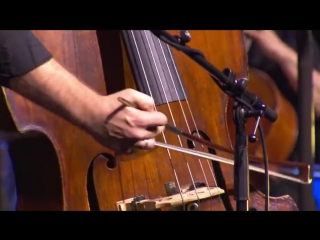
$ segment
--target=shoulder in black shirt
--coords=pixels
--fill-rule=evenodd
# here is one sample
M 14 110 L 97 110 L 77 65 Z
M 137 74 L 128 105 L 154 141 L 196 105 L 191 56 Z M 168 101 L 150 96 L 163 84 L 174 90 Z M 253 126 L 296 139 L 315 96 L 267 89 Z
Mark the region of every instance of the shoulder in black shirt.
M 38 39 L 32 32 L 31 30 L 0 30 L 0 85 L 4 86 L 8 86 L 8 80 L 15 77 L 25 74 L 31 71 L 46 62 L 52 58 L 51 54 Z

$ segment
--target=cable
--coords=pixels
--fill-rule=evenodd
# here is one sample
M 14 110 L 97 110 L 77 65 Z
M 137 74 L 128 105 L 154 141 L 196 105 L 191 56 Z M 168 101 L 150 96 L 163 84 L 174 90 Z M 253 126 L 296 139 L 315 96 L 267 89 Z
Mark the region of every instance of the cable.
M 268 157 L 266 144 L 264 132 L 262 127 L 260 123 L 259 124 L 258 129 L 259 127 L 259 132 L 261 140 L 261 143 L 263 151 L 263 155 L 265 171 L 265 211 L 269 211 L 269 200 L 270 186 L 268 168 L 269 170 L 268 163 Z

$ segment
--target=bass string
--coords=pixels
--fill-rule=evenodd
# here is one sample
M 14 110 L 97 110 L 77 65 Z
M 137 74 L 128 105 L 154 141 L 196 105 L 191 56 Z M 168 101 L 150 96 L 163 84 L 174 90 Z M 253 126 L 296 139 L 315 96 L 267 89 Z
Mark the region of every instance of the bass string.
M 180 87 L 181 87 L 186 103 L 189 112 L 198 137 L 201 138 L 198 129 L 196 122 L 187 97 L 182 82 L 179 72 L 175 63 L 174 58 L 171 51 L 170 52 L 170 47 L 166 44 L 170 57 L 171 60 L 173 64 L 175 73 L 178 78 Z M 189 134 L 192 134 L 192 132 L 187 119 L 186 114 L 183 108 L 180 100 L 178 100 L 179 102 L 180 108 L 182 112 Z M 198 158 L 198 162 L 200 166 L 203 175 L 208 189 L 210 188 L 210 185 L 208 181 L 208 178 L 204 170 L 204 168 L 200 159 L 201 158 Z M 207 158 L 206 161 L 208 165 L 208 169 L 209 169 L 213 180 L 215 184 L 215 186 L 218 186 L 212 167 L 209 160 Z M 178 97 L 178 94 L 177 89 L 172 77 L 169 67 L 168 67 L 170 74 L 171 80 L 173 84 L 176 93 Z M 164 52 L 159 38 L 158 40 L 164 57 Z M 205 148 L 202 144 L 201 146 L 204 152 Z M 210 197 L 212 197 L 211 192 L 212 191 L 209 191 Z M 194 146 L 199 143 L 194 142 Z M 219 197 L 219 206 L 220 204 L 220 195 Z M 165 60 L 167 65 L 168 65 L 166 58 Z M 211 207 L 212 209 L 212 204 Z
M 153 50 L 150 44 L 150 40 L 153 41 L 151 40 L 153 39 L 149 39 L 148 35 L 152 35 L 150 34 L 152 33 L 146 30 L 143 30 L 142 33 L 144 36 L 147 43 L 147 46 L 150 52 L 152 59 L 156 72 L 158 78 L 165 98 L 166 104 L 168 108 L 171 118 L 173 122 L 174 126 L 176 126 L 175 119 L 172 112 L 164 86 L 163 82 L 164 80 L 161 76 L 159 72 L 159 68 L 162 66 L 158 66 L 155 60 L 155 57 L 153 53 Z M 183 156 L 185 164 L 186 164 L 191 181 L 194 188 L 196 189 L 195 180 L 194 182 L 194 177 L 189 164 L 186 158 L 186 157 L 185 153 Z M 179 190 L 182 194 L 182 191 L 179 178 L 176 170 L 175 169 L 173 164 L 170 150 L 168 148 L 168 156 L 170 160 L 172 168 L 177 177 L 178 178 L 175 179 L 179 181 L 178 185 L 180 185 Z M 199 204 L 200 206 L 200 201 L 197 190 L 196 192 L 195 190 L 196 196 Z M 177 136 L 181 147 L 183 147 L 180 136 Z M 164 133 L 163 134 L 164 140 L 167 144 L 167 141 Z M 168 67 L 166 70 L 171 73 L 170 69 Z M 147 81 L 150 86 L 148 78 L 144 79 Z M 184 195 L 180 194 L 181 197 L 183 202 L 183 196 Z M 152 94 L 150 90 L 150 94 L 152 97 Z M 156 107 L 155 105 L 155 110 L 157 110 Z
M 152 37 L 151 32 L 147 30 L 142 30 L 144 36 L 147 43 L 147 47 L 149 48 L 153 63 L 155 67 L 157 76 L 158 76 L 161 87 L 171 116 L 174 126 L 176 126 L 175 119 L 172 112 L 163 84 L 163 80 L 159 72 L 159 67 L 156 62 L 151 45 Z M 135 47 L 143 72 L 144 78 L 148 87 L 149 93 L 153 98 L 148 78 L 146 74 L 141 56 L 137 43 L 134 32 L 133 30 L 130 30 L 134 43 Z M 169 161 L 177 183 L 182 201 L 184 204 L 183 198 L 182 191 L 179 178 L 176 170 L 172 161 L 171 153 L 169 149 L 167 149 Z M 170 69 L 165 55 L 164 50 L 159 39 L 157 39 L 159 45 L 166 64 L 166 70 L 168 71 L 169 75 L 174 87 L 175 92 L 178 97 L 177 89 L 173 80 L 172 73 Z M 188 171 L 193 185 L 196 190 L 196 187 L 192 171 L 188 162 L 185 156 L 184 156 Z M 191 133 L 190 127 L 188 122 L 180 100 L 179 99 L 180 108 L 189 131 Z M 202 173 L 206 182 L 208 189 L 209 187 L 208 178 L 205 173 L 200 159 L 198 159 Z M 177 75 L 182 89 L 182 82 L 175 64 L 174 65 L 174 60 L 170 50 L 169 51 L 171 60 L 174 66 Z M 188 101 L 187 104 L 188 108 L 195 127 L 198 129 L 195 122 L 191 109 Z M 207 159 L 208 164 L 214 181 L 217 186 L 216 179 L 211 167 L 209 160 Z M 180 136 L 177 136 L 181 147 L 183 147 Z M 165 143 L 167 143 L 167 141 L 164 133 L 162 133 L 163 138 Z M 200 201 L 197 191 L 195 191 L 197 196 L 198 201 Z M 187 102 L 186 94 L 183 90 L 184 96 Z M 155 110 L 157 110 L 156 106 L 154 105 Z M 211 193 L 209 190 L 211 197 L 212 197 Z M 170 46 L 166 45 L 168 48 Z M 199 133 L 197 132 L 199 136 L 200 137 Z M 152 42 L 154 44 L 156 42 Z
M 141 56 L 137 43 L 135 35 L 133 30 L 130 30 L 131 35 L 135 46 L 135 50 L 137 54 L 142 70 L 144 78 L 146 82 L 149 92 L 150 96 L 153 97 L 149 82 Z M 184 210 L 185 208 L 185 204 L 184 199 L 182 194 L 182 190 L 178 176 L 175 168 L 172 161 L 171 153 L 169 149 L 166 149 L 169 157 L 168 159 L 174 175 L 180 195 Z M 167 143 L 166 138 L 164 133 L 162 131 L 162 136 L 164 140 L 165 143 Z M 156 105 L 154 105 L 154 109 L 157 110 Z

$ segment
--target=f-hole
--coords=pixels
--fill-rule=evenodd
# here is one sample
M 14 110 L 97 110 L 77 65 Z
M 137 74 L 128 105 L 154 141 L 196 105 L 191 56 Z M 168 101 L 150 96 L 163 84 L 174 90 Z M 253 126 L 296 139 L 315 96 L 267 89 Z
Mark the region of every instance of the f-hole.
M 228 192 L 227 193 L 227 188 L 225 179 L 223 175 L 220 163 L 215 161 L 211 161 L 214 172 L 218 186 L 222 188 L 225 192 L 225 193 L 221 195 L 221 198 L 225 207 L 227 211 L 234 211 L 234 210 L 231 204 Z M 199 136 L 205 140 L 210 141 L 211 141 L 210 137 L 204 132 L 200 130 L 196 131 L 192 131 L 192 135 Z M 195 149 L 195 145 L 193 141 L 188 139 L 187 142 L 187 146 L 191 149 Z M 215 149 L 211 148 L 207 148 L 209 153 L 212 154 L 217 155 Z
M 106 162 L 106 166 L 110 169 L 112 169 L 116 168 L 116 160 L 114 156 L 110 154 L 106 153 L 101 153 L 91 161 L 90 167 L 89 167 L 87 175 L 87 186 L 88 200 L 90 208 L 90 211 L 100 211 L 97 195 L 95 188 L 93 172 L 94 172 L 93 169 L 95 159 L 100 158 L 105 158 Z

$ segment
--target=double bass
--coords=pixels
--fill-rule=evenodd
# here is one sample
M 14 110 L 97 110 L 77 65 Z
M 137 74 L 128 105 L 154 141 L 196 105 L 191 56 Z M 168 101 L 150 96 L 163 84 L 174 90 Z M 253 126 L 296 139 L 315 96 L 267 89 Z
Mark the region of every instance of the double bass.
M 134 154 L 115 156 L 113 152 L 97 143 L 94 139 L 68 122 L 31 102 L 7 88 L 3 88 L 3 98 L 2 107 L 8 110 L 2 129 L 13 132 L 18 131 L 24 137 L 12 142 L 11 149 L 15 169 L 19 200 L 19 210 L 116 210 L 120 211 L 163 210 L 234 210 L 235 202 L 233 198 L 233 166 L 211 161 L 168 149 L 158 148 L 149 152 L 138 152 Z M 89 86 L 101 94 L 109 94 L 127 88 L 134 88 L 153 97 L 156 105 L 156 110 L 165 113 L 170 123 L 191 134 L 203 137 L 219 146 L 232 150 L 226 119 L 228 97 L 219 89 L 204 70 L 192 61 L 163 43 L 148 30 L 104 31 L 40 31 L 33 31 L 37 36 L 61 64 Z M 240 79 L 247 76 L 247 64 L 242 31 L 192 31 L 192 46 L 206 53 L 207 58 L 219 69 L 230 67 Z M 166 131 L 158 136 L 157 141 L 182 147 L 211 153 L 227 159 L 233 159 L 233 154 L 217 149 L 208 148 Z M 289 197 L 270 200 L 270 210 L 291 210 L 297 208 Z M 264 210 L 264 197 L 254 192 L 250 204 L 259 210 Z

